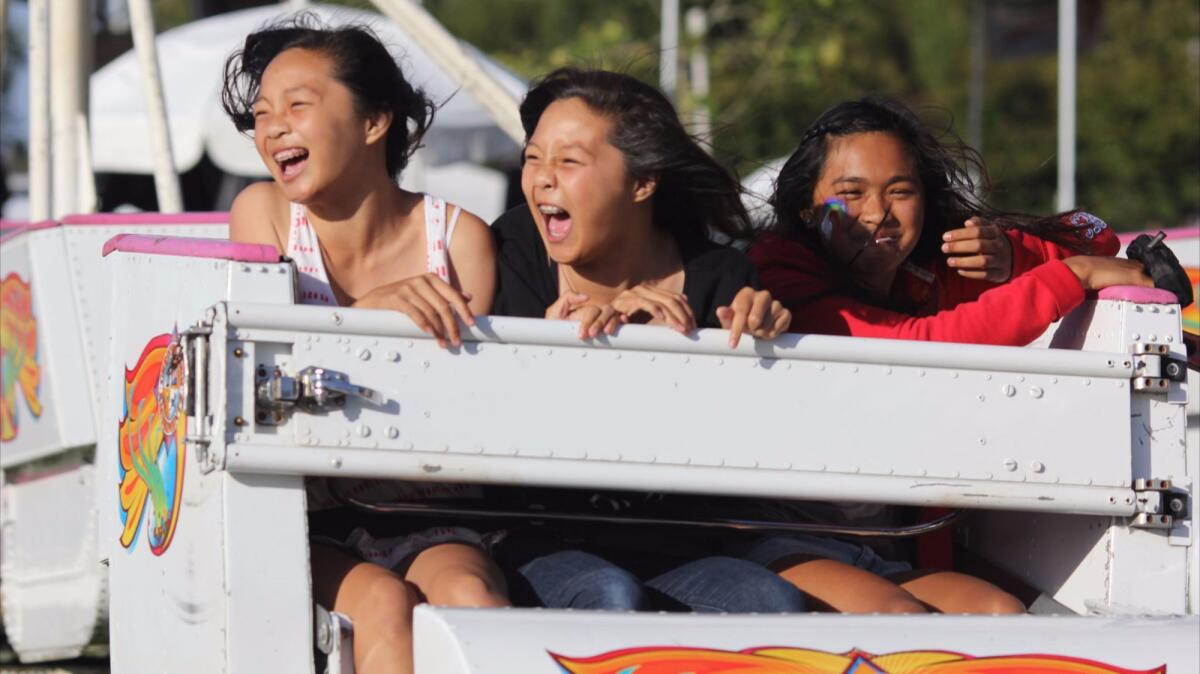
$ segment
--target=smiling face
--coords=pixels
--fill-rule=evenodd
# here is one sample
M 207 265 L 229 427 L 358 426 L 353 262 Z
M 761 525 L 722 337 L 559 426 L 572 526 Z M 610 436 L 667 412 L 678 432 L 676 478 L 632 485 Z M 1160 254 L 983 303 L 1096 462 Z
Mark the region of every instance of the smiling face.
M 892 274 L 913 251 L 921 235 L 924 217 L 924 196 L 916 165 L 906 145 L 892 134 L 883 132 L 866 132 L 831 138 L 819 180 L 813 190 L 813 203 L 818 204 L 835 197 L 845 202 L 847 212 L 832 229 L 827 245 L 832 256 L 843 264 L 849 264 L 856 275 Z
M 363 153 L 375 145 L 381 163 L 383 139 L 386 135 L 386 123 L 380 135 L 377 127 L 381 120 L 365 119 L 358 113 L 352 92 L 333 76 L 333 62 L 321 53 L 295 47 L 284 51 L 274 58 L 263 73 L 259 95 L 253 106 L 254 120 L 254 141 L 261 158 L 290 201 L 303 204 L 313 203 L 334 181 L 343 180 L 350 184 L 360 180 L 363 169 L 376 162 L 364 160 Z
M 621 243 L 629 233 L 630 223 L 638 222 L 638 209 L 647 209 L 654 188 L 652 182 L 636 180 L 629 175 L 622 152 L 608 142 L 614 123 L 577 98 L 557 100 L 545 109 L 525 149 L 522 173 L 522 189 L 551 259 L 560 264 L 571 266 L 584 265 L 621 251 Z

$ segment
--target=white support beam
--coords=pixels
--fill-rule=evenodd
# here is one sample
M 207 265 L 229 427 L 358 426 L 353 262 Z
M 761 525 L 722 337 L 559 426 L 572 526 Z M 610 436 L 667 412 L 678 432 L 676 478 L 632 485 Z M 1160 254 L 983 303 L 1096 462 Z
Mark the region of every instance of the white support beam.
M 30 219 L 35 222 L 51 218 L 52 208 L 52 167 L 50 121 L 50 5 L 49 0 L 29 0 L 29 77 L 30 85 L 29 132 L 29 181 Z
M 149 128 L 154 147 L 155 171 L 155 182 L 159 212 L 170 213 L 182 211 L 182 200 L 179 178 L 175 170 L 172 147 L 156 49 L 154 20 L 149 0 L 128 0 L 132 37 L 140 66 L 144 99 L 146 103 Z
M 480 64 L 466 55 L 456 39 L 430 14 L 412 0 L 372 0 L 374 5 L 386 16 L 404 28 L 416 44 L 427 51 L 432 59 L 480 103 L 504 133 L 520 145 L 524 145 L 525 137 L 515 98 L 492 78 Z
M 78 117 L 87 112 L 88 80 L 92 58 L 92 36 L 89 11 L 90 3 L 86 0 L 53 0 L 50 16 L 50 32 L 54 48 L 50 54 L 50 115 L 53 192 L 51 215 L 57 219 L 79 210 L 81 182 L 81 158 L 78 152 Z
M 1075 186 L 1076 120 L 1077 21 L 1077 0 L 1058 0 L 1058 130 L 1056 211 L 1066 211 L 1076 207 Z
M 680 17 L 679 0 L 662 0 L 661 9 L 660 38 L 660 88 L 671 100 L 675 100 L 677 91 L 678 76 Z

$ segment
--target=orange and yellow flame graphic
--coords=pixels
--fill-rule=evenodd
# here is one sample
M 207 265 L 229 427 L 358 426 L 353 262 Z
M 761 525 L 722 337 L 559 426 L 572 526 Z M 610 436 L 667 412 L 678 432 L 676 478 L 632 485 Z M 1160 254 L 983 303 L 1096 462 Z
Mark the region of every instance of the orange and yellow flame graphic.
M 163 554 L 172 541 L 178 520 L 184 479 L 187 383 L 186 360 L 176 334 L 164 334 L 156 337 L 147 344 L 134 367 L 126 370 L 123 420 L 119 424 L 119 496 L 120 516 L 124 526 L 120 538 L 121 545 L 130 549 L 136 541 L 143 516 L 147 518 L 146 530 L 151 551 L 155 555 Z
M 1182 314 L 1182 319 L 1184 329 L 1193 333 L 1200 333 L 1200 268 L 1192 267 L 1186 269 L 1193 292 L 1193 301 L 1191 305 L 1183 309 Z
M 40 369 L 37 362 L 37 321 L 33 314 L 31 286 L 14 273 L 9 273 L 0 283 L 0 381 L 0 440 L 9 441 L 16 437 L 19 425 L 18 418 L 17 391 L 20 391 L 30 414 L 35 418 L 40 417 L 43 409 L 38 395 L 40 380 Z
M 618 650 L 591 657 L 571 658 L 549 653 L 566 674 L 677 674 L 684 671 L 693 674 L 1061 674 L 1166 674 L 1166 666 L 1143 670 L 1131 670 L 1083 659 L 1058 655 L 1028 654 L 976 657 L 948 651 L 909 651 L 877 655 L 855 650 L 843 654 L 797 648 L 771 647 L 734 651 L 681 647 L 649 647 Z

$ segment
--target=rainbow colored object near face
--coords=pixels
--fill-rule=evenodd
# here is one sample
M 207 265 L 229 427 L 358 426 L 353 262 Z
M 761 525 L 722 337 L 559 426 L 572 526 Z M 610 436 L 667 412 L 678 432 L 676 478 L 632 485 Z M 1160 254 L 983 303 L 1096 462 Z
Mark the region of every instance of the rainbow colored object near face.
M 844 215 L 848 213 L 846 203 L 842 200 L 835 197 L 826 199 L 823 203 L 823 215 L 819 227 L 819 232 L 822 240 L 827 241 L 831 238 L 832 234 L 834 213 L 840 213 Z
M 187 365 L 177 334 L 163 334 L 152 339 L 146 346 L 134 367 L 126 370 L 123 417 L 119 426 L 119 509 L 123 528 L 119 539 L 122 546 L 132 550 L 139 534 L 141 522 L 145 519 L 149 547 L 153 555 L 162 555 L 172 542 L 179 516 L 185 469 L 185 451 L 187 384 Z
M 9 273 L 0 283 L 0 381 L 0 440 L 9 441 L 16 438 L 19 428 L 17 393 L 19 389 L 29 413 L 36 419 L 42 414 L 42 406 L 39 398 L 40 370 L 37 360 L 37 344 L 38 340 L 37 321 L 33 313 L 31 285 L 14 273 Z

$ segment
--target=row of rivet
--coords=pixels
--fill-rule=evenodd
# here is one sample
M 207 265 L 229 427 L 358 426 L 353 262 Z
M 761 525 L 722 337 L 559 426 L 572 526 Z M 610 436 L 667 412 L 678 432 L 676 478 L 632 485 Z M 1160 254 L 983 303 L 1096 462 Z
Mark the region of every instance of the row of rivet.
M 256 271 L 259 273 L 270 273 L 272 266 L 263 265 L 256 269 L 248 265 L 242 265 L 239 270 L 244 273 L 253 273 Z M 287 267 L 283 265 L 274 265 L 277 274 L 287 274 Z

